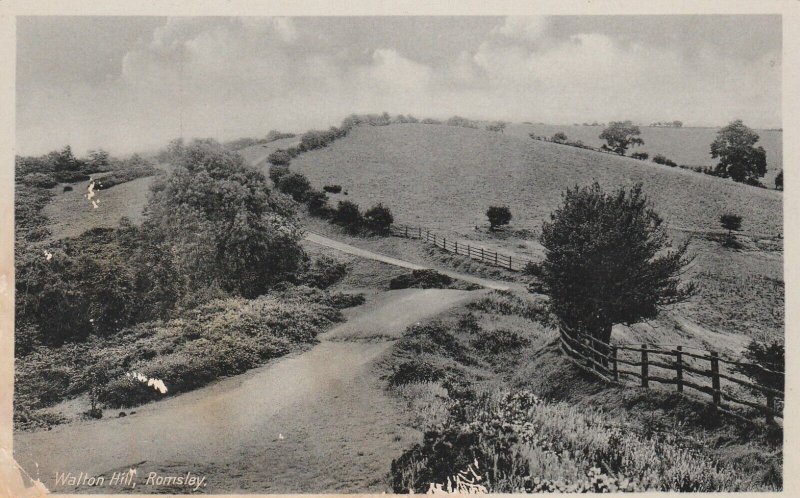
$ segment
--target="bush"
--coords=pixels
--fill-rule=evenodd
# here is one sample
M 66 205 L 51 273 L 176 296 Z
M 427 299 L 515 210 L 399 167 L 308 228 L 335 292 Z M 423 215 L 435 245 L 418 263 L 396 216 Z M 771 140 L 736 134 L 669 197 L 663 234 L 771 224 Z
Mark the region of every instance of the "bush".
M 339 194 L 342 190 L 342 186 L 337 184 L 338 185 L 325 185 L 323 188 L 324 191 L 328 193 Z
M 68 185 L 63 187 L 63 192 L 66 192 L 73 191 L 73 187 Z
M 453 116 L 444 123 L 449 126 L 456 126 L 468 128 L 472 128 L 476 129 L 479 128 L 478 122 L 459 116 Z
M 273 185 L 277 185 L 281 177 L 285 176 L 290 172 L 289 168 L 285 166 L 281 166 L 271 165 L 269 168 L 269 172 L 268 174 L 270 179 L 273 183 Z
M 327 195 L 323 192 L 311 189 L 306 196 L 306 201 L 310 214 L 314 216 L 326 216 L 329 212 Z
M 505 206 L 490 206 L 486 213 L 490 223 L 490 229 L 495 230 L 499 226 L 508 224 L 512 218 L 512 216 L 509 208 Z
M 307 198 L 308 194 L 311 190 L 311 185 L 308 179 L 303 175 L 299 173 L 289 173 L 280 177 L 276 186 L 280 191 L 291 196 L 296 202 L 304 202 Z
M 415 359 L 401 363 L 389 376 L 388 381 L 390 386 L 397 386 L 420 382 L 432 382 L 440 380 L 444 377 L 444 371 L 441 369 L 427 362 Z
M 667 158 L 663 155 L 662 154 L 658 154 L 652 158 L 653 162 L 664 165 L 672 167 L 676 167 L 677 165 L 675 162 Z
M 504 329 L 500 329 L 493 331 L 481 331 L 476 338 L 471 341 L 471 345 L 477 350 L 486 353 L 496 355 L 501 353 L 517 351 L 530 344 L 530 340 L 522 336 L 515 332 Z
M 292 158 L 287 151 L 282 149 L 278 149 L 270 154 L 267 159 L 270 164 L 278 166 L 288 166 L 290 163 Z
M 563 143 L 567 141 L 568 139 L 567 135 L 563 132 L 558 132 L 553 135 L 551 140 L 554 142 L 559 143 Z
M 348 265 L 328 256 L 321 256 L 316 259 L 302 271 L 298 279 L 299 284 L 321 289 L 325 289 L 337 283 L 343 279 L 347 273 Z
M 116 185 L 144 177 L 162 174 L 163 170 L 158 169 L 151 163 L 143 159 L 136 154 L 130 158 L 122 161 L 118 161 L 113 164 L 113 168 L 111 172 L 100 179 L 95 180 L 95 189 L 98 190 L 108 189 Z
M 781 170 L 776 177 L 774 181 L 775 187 L 778 190 L 783 190 L 783 170 Z
M 766 342 L 751 340 L 743 354 L 744 361 L 749 362 L 735 365 L 734 370 L 748 376 L 756 383 L 776 390 L 783 391 L 785 382 L 785 348 L 784 344 L 778 341 Z M 754 390 L 758 395 L 764 395 L 760 390 Z M 761 369 L 757 365 L 763 366 L 771 372 Z
M 329 296 L 325 302 L 334 308 L 339 309 L 343 309 L 358 306 L 364 304 L 366 300 L 365 295 L 362 293 L 355 294 L 345 293 L 336 293 Z
M 81 171 L 61 170 L 63 171 L 57 171 L 53 173 L 54 180 L 60 183 L 74 183 L 86 181 L 90 180 L 90 176 Z
M 405 274 L 392 278 L 389 284 L 389 290 L 412 288 L 446 288 L 453 283 L 453 279 L 447 275 L 442 274 L 434 270 L 428 269 L 414 270 L 410 273 Z
M 642 160 L 647 160 L 649 158 L 649 154 L 645 152 L 634 152 L 636 153 L 632 153 L 630 157 L 635 159 Z
M 267 143 L 281 139 L 290 138 L 294 138 L 296 135 L 293 133 L 286 133 L 275 130 L 270 130 L 264 139 Z
M 377 233 L 387 234 L 394 220 L 393 216 L 389 208 L 385 207 L 380 203 L 365 211 L 364 216 L 364 222 L 366 227 Z
M 363 217 L 357 204 L 346 200 L 344 201 L 339 201 L 338 206 L 333 216 L 333 221 L 338 224 L 354 230 L 360 229 L 363 224 Z
M 32 187 L 48 189 L 55 187 L 58 183 L 54 178 L 54 174 L 36 173 L 29 173 L 21 178 L 19 181 L 25 185 Z

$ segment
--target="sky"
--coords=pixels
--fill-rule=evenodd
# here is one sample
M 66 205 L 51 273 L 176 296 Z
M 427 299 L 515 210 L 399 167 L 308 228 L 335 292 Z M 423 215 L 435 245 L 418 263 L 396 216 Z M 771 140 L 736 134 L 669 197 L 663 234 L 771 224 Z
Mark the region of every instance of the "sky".
M 409 17 L 241 17 L 22 17 L 17 20 L 16 126 L 17 154 L 40 154 L 70 144 L 77 153 L 100 147 L 117 154 L 156 149 L 175 137 L 211 137 L 221 140 L 262 136 L 272 129 L 297 132 L 336 125 L 349 113 L 387 113 L 442 118 L 459 115 L 475 119 L 540 122 L 562 124 L 630 119 L 640 123 L 680 120 L 686 125 L 717 126 L 738 118 L 754 128 L 781 128 L 781 20 L 779 16 L 702 16 Z

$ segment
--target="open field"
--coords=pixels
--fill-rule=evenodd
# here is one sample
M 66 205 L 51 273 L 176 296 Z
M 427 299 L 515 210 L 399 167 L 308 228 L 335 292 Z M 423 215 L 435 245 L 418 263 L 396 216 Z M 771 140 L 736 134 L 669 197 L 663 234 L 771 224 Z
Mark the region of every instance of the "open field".
M 731 181 L 626 158 L 565 146 L 479 130 L 445 126 L 405 124 L 380 127 L 359 127 L 327 148 L 305 153 L 292 161 L 291 169 L 306 175 L 318 187 L 333 183 L 341 184 L 349 194 L 347 198 L 366 206 L 382 201 L 391 207 L 398 221 L 444 230 L 468 231 L 485 224 L 485 209 L 492 204 L 507 204 L 511 209 L 514 227 L 536 230 L 559 204 L 563 190 L 576 184 L 585 185 L 596 179 L 606 189 L 641 181 L 656 208 L 670 226 L 695 230 L 719 230 L 719 215 L 729 211 L 743 215 L 743 231 L 774 236 L 782 232 L 782 193 L 738 184 Z
M 674 128 L 641 126 L 641 136 L 646 144 L 629 150 L 628 155 L 633 152 L 647 152 L 651 158 L 657 154 L 661 154 L 679 164 L 694 166 L 714 166 L 717 161 L 710 156 L 710 145 L 716 136 L 718 128 L 696 128 L 692 127 Z M 557 132 L 564 132 L 570 141 L 580 141 L 594 147 L 600 147 L 604 142 L 598 137 L 603 130 L 603 126 L 583 126 L 536 124 L 531 125 L 513 123 L 506 128 L 504 133 L 528 139 L 530 133 L 550 138 Z M 767 155 L 767 173 L 760 181 L 769 188 L 774 188 L 774 178 L 783 167 L 782 146 L 783 131 L 774 130 L 755 130 L 761 138 L 757 145 L 763 146 Z

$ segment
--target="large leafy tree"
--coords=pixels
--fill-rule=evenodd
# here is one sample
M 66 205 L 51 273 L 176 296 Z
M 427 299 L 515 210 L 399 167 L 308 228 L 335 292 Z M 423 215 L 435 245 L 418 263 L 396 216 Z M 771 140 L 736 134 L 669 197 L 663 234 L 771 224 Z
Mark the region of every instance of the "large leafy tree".
M 568 189 L 563 197 L 563 205 L 551 215 L 551 221 L 543 224 L 541 242 L 547 250 L 546 258 L 540 268 L 542 280 L 551 299 L 552 311 L 571 329 L 588 334 L 607 343 L 614 324 L 631 324 L 656 316 L 660 307 L 686 300 L 694 291 L 693 284 L 681 285 L 680 274 L 690 260 L 687 256 L 688 242 L 670 250 L 662 218 L 652 209 L 639 184 L 629 189 L 622 188 L 612 193 L 605 193 L 597 182 L 588 187 Z
M 152 247 L 150 252 L 168 260 L 169 265 L 158 260 L 159 267 L 168 266 L 181 280 L 181 294 L 203 286 L 217 287 L 225 292 L 250 297 L 264 293 L 274 283 L 289 278 L 301 264 L 303 253 L 298 243 L 302 234 L 294 222 L 292 208 L 286 202 L 271 194 L 268 181 L 263 174 L 246 166 L 240 155 L 225 151 L 216 141 L 194 141 L 183 149 L 174 162 L 175 170 L 166 180 L 154 186 L 153 193 L 145 212 L 144 233 Z
M 735 120 L 720 130 L 710 147 L 712 158 L 720 158 L 714 171 L 716 175 L 723 177 L 729 177 L 738 182 L 757 184 L 759 178 L 763 177 L 767 171 L 766 156 L 765 150 L 761 146 L 755 147 L 760 138 L 758 134 L 747 126 L 740 120 Z
M 605 150 L 609 150 L 621 155 L 624 155 L 628 148 L 632 146 L 644 145 L 644 141 L 639 137 L 640 133 L 640 129 L 629 120 L 625 121 L 610 122 L 600 135 L 599 138 L 607 142 L 601 148 Z

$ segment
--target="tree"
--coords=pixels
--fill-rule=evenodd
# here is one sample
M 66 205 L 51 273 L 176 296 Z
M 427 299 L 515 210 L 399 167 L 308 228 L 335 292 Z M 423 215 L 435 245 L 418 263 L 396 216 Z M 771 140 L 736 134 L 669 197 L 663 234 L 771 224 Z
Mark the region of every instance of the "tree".
M 176 168 L 169 177 L 153 184 L 151 199 L 146 207 L 142 241 L 137 244 L 141 255 L 153 269 L 141 277 L 157 281 L 142 285 L 157 288 L 162 285 L 167 295 L 174 286 L 181 296 L 191 295 L 199 289 L 216 288 L 228 293 L 249 298 L 263 294 L 276 283 L 292 278 L 302 260 L 303 252 L 298 244 L 303 234 L 295 222 L 291 204 L 272 194 L 268 182 L 263 174 L 247 166 L 239 154 L 226 151 L 214 140 L 196 140 L 185 148 L 176 162 Z
M 752 378 L 757 384 L 777 390 L 783 391 L 785 382 L 784 376 L 785 364 L 785 345 L 779 341 L 761 342 L 753 339 L 742 354 L 747 363 L 741 363 L 732 367 L 736 371 L 742 373 Z M 760 396 L 762 391 L 754 389 Z
M 693 283 L 681 287 L 680 274 L 691 259 L 687 257 L 688 241 L 670 251 L 666 230 L 662 219 L 652 208 L 644 195 L 640 184 L 608 194 L 596 182 L 591 186 L 568 189 L 563 197 L 563 204 L 551 216 L 551 221 L 543 223 L 541 241 L 548 253 L 538 272 L 549 297 L 551 309 L 571 330 L 588 334 L 608 344 L 613 324 L 630 324 L 657 316 L 660 307 L 686 300 L 694 291 Z
M 767 171 L 766 156 L 765 150 L 761 146 L 755 147 L 760 138 L 758 134 L 748 127 L 740 120 L 735 120 L 720 130 L 710 147 L 712 158 L 719 158 L 719 162 L 715 168 L 715 175 L 723 177 L 729 177 L 738 182 L 758 184 L 758 178 L 763 177 Z
M 505 206 L 490 206 L 486 213 L 490 223 L 490 230 L 495 230 L 498 226 L 507 225 L 512 218 L 512 216 L 509 208 Z
M 309 213 L 315 216 L 320 216 L 326 214 L 328 210 L 328 196 L 323 192 L 315 190 L 310 190 L 307 194 L 306 202 L 309 210 Z
M 632 146 L 644 145 L 644 141 L 637 136 L 640 135 L 640 129 L 629 120 L 618 122 L 611 122 L 598 137 L 607 142 L 601 148 L 604 150 L 609 150 L 621 155 L 624 155 L 628 148 Z
M 299 173 L 288 173 L 279 177 L 277 184 L 278 190 L 291 196 L 296 202 L 304 202 L 306 199 L 308 194 L 311 189 L 311 185 L 308 179 L 303 175 Z
M 564 132 L 556 132 L 552 137 L 552 141 L 559 143 L 563 143 L 567 141 L 568 137 L 567 136 Z
M 357 230 L 363 223 L 363 218 L 358 205 L 350 201 L 344 200 L 346 201 L 339 201 L 337 208 L 334 214 L 333 221 L 338 224 L 348 227 L 352 230 Z
M 364 214 L 364 221 L 367 227 L 378 233 L 387 233 L 394 220 L 393 216 L 389 208 L 382 205 L 382 203 L 380 203 L 367 210 Z
M 720 216 L 720 223 L 722 227 L 728 231 L 726 241 L 726 245 L 733 245 L 734 241 L 732 233 L 733 231 L 737 231 L 740 229 L 742 221 L 742 217 L 734 214 L 727 213 Z
M 267 160 L 271 165 L 282 166 L 288 166 L 291 161 L 292 157 L 287 151 L 282 149 L 278 149 L 270 154 Z
M 783 171 L 781 170 L 776 177 L 774 181 L 775 183 L 775 188 L 778 190 L 783 190 Z
M 508 124 L 507 122 L 503 121 L 496 121 L 491 123 L 486 126 L 486 130 L 491 131 L 503 133 Z

